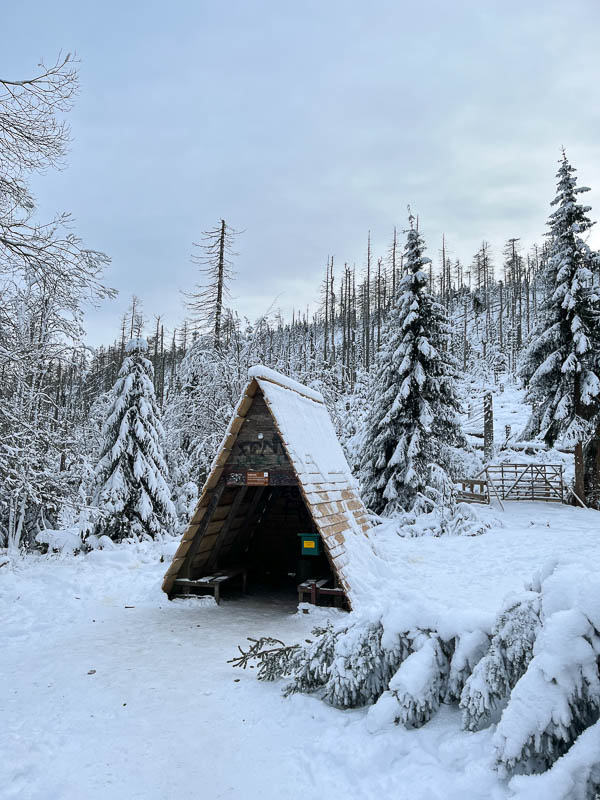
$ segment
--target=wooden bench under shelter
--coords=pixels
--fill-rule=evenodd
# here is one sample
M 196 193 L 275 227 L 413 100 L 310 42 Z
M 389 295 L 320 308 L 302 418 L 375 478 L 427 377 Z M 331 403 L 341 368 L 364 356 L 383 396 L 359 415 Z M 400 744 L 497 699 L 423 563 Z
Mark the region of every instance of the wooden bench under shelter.
M 180 578 L 176 579 L 174 583 L 180 591 L 177 593 L 183 595 L 202 594 L 207 591 L 213 591 L 216 603 L 220 604 L 220 592 L 222 584 L 240 576 L 243 594 L 247 593 L 247 568 L 241 566 L 218 571 L 212 574 L 196 579 Z
M 331 587 L 326 585 L 331 582 L 331 577 L 326 577 L 319 579 L 315 578 L 306 580 L 299 584 L 297 588 L 298 594 L 298 603 L 309 602 L 314 605 L 319 605 L 320 596 L 328 597 L 332 597 L 335 605 L 341 605 L 344 597 L 344 590 L 339 587 Z

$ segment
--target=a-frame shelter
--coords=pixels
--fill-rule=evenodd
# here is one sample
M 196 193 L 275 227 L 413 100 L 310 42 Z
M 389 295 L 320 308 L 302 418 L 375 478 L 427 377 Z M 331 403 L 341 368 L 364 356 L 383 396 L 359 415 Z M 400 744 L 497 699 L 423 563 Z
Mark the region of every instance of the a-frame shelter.
M 351 606 L 352 594 L 349 569 L 353 539 L 364 537 L 370 527 L 367 514 L 321 394 L 265 367 L 257 366 L 249 370 L 249 380 L 231 420 L 200 496 L 198 504 L 164 579 L 163 590 L 171 597 L 189 593 L 189 588 L 217 573 L 241 565 L 260 581 L 268 576 L 296 581 L 329 573 L 331 584 L 341 589 L 347 606 Z M 306 534 L 315 543 L 316 555 L 300 555 Z

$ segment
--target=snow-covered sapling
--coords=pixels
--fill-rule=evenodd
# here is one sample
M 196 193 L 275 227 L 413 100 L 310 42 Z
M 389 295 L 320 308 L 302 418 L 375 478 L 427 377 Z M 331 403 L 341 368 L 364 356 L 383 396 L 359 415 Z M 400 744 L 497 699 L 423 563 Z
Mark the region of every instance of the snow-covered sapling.
M 98 508 L 100 516 L 94 528 L 95 535 L 106 535 L 117 542 L 130 536 L 153 538 L 172 531 L 175 523 L 175 513 L 168 484 L 168 471 L 162 448 L 163 432 L 152 379 L 153 369 L 151 362 L 146 358 L 147 342 L 137 337 L 129 342 L 119 376 L 112 390 L 108 416 L 103 427 L 104 444 L 101 457 L 95 471 L 95 485 L 92 503 Z
M 488 652 L 476 665 L 466 683 L 460 699 L 460 705 L 463 715 L 463 725 L 465 729 L 475 731 L 489 724 L 495 711 L 506 699 L 519 679 L 524 673 L 532 657 L 534 643 L 540 627 L 541 597 L 539 593 L 527 592 L 515 598 L 511 598 L 500 613 L 494 627 L 492 638 Z

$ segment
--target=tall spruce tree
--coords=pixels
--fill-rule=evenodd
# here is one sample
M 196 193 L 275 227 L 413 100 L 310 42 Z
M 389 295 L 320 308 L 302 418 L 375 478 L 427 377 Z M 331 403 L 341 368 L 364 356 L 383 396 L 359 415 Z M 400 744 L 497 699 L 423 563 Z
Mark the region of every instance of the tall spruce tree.
M 175 529 L 175 510 L 170 496 L 167 465 L 163 453 L 162 442 L 164 435 L 153 385 L 153 366 L 146 357 L 147 345 L 145 339 L 137 338 L 129 342 L 118 378 L 111 392 L 112 396 L 107 418 L 103 428 L 104 443 L 100 460 L 95 471 L 95 486 L 92 503 L 99 509 L 99 518 L 94 527 L 95 535 L 107 535 L 116 542 L 130 536 L 154 538 Z
M 378 355 L 369 390 L 369 412 L 366 420 L 360 474 L 366 504 L 377 513 L 389 514 L 414 507 L 416 500 L 426 492 L 432 464 L 448 471 L 456 459 L 455 447 L 467 447 L 456 417 L 459 405 L 456 389 L 456 366 L 446 347 L 448 328 L 445 310 L 427 290 L 428 277 L 424 269 L 431 260 L 423 255 L 425 247 L 414 218 L 410 214 L 403 262 L 408 273 L 400 280 L 397 294 L 384 329 L 382 346 Z
M 600 327 L 598 287 L 594 280 L 600 269 L 600 254 L 593 252 L 582 237 L 594 224 L 587 215 L 591 207 L 577 203 L 577 196 L 590 190 L 586 187 L 577 187 L 576 171 L 570 164 L 563 149 L 557 176 L 557 194 L 551 205 L 557 207 L 548 220 L 549 254 L 545 267 L 544 279 L 549 290 L 547 298 L 542 304 L 538 323 L 522 359 L 521 374 L 528 386 L 528 398 L 532 403 L 534 424 L 527 427 L 541 434 L 550 446 L 560 438 L 575 449 L 575 493 L 583 500 L 585 495 L 583 450 L 585 442 L 591 438 L 598 423 L 598 403 L 600 395 L 599 365 Z

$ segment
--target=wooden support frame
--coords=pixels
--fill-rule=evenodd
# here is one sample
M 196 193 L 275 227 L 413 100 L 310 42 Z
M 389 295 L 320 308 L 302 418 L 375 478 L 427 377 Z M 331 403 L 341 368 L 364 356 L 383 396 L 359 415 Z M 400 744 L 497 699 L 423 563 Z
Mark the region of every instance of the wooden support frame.
M 255 495 L 252 499 L 250 506 L 247 513 L 247 517 L 249 521 L 248 526 L 248 533 L 246 540 L 248 543 L 248 547 L 252 540 L 254 531 L 259 521 L 257 514 L 258 507 L 266 492 L 268 491 L 266 487 L 257 487 L 255 490 Z
M 206 565 L 205 569 L 209 571 L 215 568 L 218 563 L 219 553 L 226 536 L 229 531 L 247 492 L 247 486 L 242 486 L 237 489 L 233 502 L 230 507 L 227 515 L 217 536 L 216 541 L 213 546 L 210 557 Z
M 186 555 L 185 561 L 182 567 L 180 577 L 190 578 L 190 574 L 194 558 L 198 550 L 207 528 L 219 503 L 226 486 L 224 481 L 217 484 L 213 491 L 213 494 L 209 502 L 204 515 L 199 524 L 198 529 L 190 547 Z

